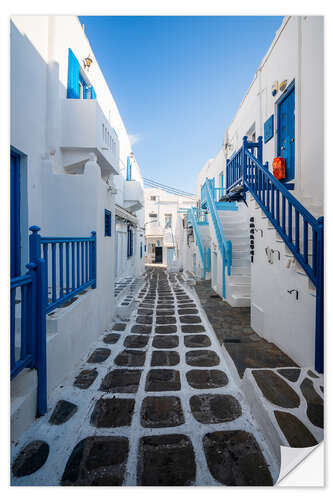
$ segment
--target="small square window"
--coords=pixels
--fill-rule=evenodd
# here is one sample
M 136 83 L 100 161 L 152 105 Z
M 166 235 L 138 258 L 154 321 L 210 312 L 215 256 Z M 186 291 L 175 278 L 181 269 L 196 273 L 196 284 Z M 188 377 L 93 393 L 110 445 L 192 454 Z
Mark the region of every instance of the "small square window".
M 110 211 L 105 209 L 105 236 L 111 237 L 111 221 L 112 215 Z
M 156 196 L 152 196 L 150 197 L 151 201 L 156 201 Z

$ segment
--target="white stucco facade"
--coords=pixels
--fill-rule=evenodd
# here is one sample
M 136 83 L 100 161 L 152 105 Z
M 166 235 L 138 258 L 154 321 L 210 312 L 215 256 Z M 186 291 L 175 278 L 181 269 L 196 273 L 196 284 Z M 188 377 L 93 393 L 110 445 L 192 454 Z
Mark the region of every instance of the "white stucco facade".
M 56 237 L 86 237 L 96 230 L 97 242 L 97 285 L 67 308 L 55 312 L 47 321 L 48 391 L 53 390 L 80 359 L 90 344 L 115 317 L 116 303 L 114 296 L 114 281 L 124 277 L 138 277 L 144 272 L 144 205 L 143 184 L 139 167 L 134 156 L 126 129 L 116 104 L 78 18 L 74 16 L 12 16 L 11 24 L 11 147 L 20 157 L 21 179 L 21 274 L 26 271 L 25 266 L 28 262 L 28 226 L 39 225 L 41 236 Z M 12 430 L 14 439 L 30 423 L 35 411 L 35 386 L 24 383 L 29 373 L 25 369 L 12 381 Z M 68 98 L 69 49 L 74 53 L 80 67 L 80 74 L 89 88 L 93 87 L 97 98 Z M 111 212 L 111 235 L 105 235 L 105 211 Z M 133 249 L 128 256 L 128 226 L 133 231 Z M 84 61 L 88 56 L 93 64 L 88 68 Z M 131 167 L 130 178 L 126 168 L 129 160 Z M 21 387 L 25 387 L 23 396 Z
M 169 193 L 161 189 L 153 188 L 145 188 L 144 192 L 145 196 L 145 259 L 147 263 L 159 263 L 166 265 L 170 264 L 173 260 L 179 258 L 179 246 L 176 237 L 176 229 L 178 217 L 180 217 L 180 212 L 185 211 L 193 205 L 194 199 L 187 197 Z M 158 257 L 156 262 L 155 247 L 160 247 L 160 261 Z
M 247 136 L 249 141 L 257 141 L 259 136 L 265 137 L 264 123 L 274 114 L 274 125 L 273 136 L 263 143 L 263 163 L 267 162 L 271 172 L 274 157 L 279 156 L 277 148 L 278 135 L 277 124 L 278 105 L 284 92 L 294 84 L 295 100 L 294 116 L 295 120 L 295 168 L 291 194 L 316 218 L 323 215 L 324 155 L 323 142 L 324 134 L 323 73 L 323 17 L 305 16 L 285 17 L 244 98 L 225 134 L 223 147 L 216 157 L 208 160 L 198 175 L 196 193 L 199 201 L 201 196 L 201 188 L 207 177 L 215 180 L 215 187 L 226 187 L 226 162 L 242 145 L 243 136 Z M 226 300 L 233 306 L 250 306 L 252 326 L 255 331 L 281 348 L 302 366 L 314 366 L 316 292 L 312 284 L 254 199 L 247 193 L 248 208 L 244 203 L 237 203 L 239 211 L 232 213 L 219 211 L 219 215 L 233 246 L 233 265 L 231 276 L 226 276 Z M 210 220 L 211 238 L 211 276 L 213 289 L 222 297 L 222 261 L 213 227 Z M 193 254 L 197 249 L 195 243 L 184 254 L 183 267 L 193 271 Z M 250 263 L 250 227 L 254 227 L 254 255 Z M 274 84 L 278 90 L 274 96 L 272 91 Z M 180 238 L 185 240 L 186 231 Z M 297 290 L 298 296 L 292 291 Z

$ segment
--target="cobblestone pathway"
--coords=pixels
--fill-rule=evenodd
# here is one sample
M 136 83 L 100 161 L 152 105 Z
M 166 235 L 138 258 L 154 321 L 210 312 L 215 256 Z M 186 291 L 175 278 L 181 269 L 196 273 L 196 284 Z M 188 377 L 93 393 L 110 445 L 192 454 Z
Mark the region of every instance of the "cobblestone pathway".
M 253 417 L 242 393 L 231 375 L 223 355 L 223 351 L 193 289 L 189 289 L 172 274 L 167 274 L 164 269 L 147 270 L 144 285 L 138 294 L 138 306 L 129 321 L 115 324 L 101 336 L 73 375 L 51 394 L 48 414 L 35 422 L 13 448 L 12 485 L 221 485 L 271 485 L 276 481 L 280 465 L 274 462 L 268 445 Z

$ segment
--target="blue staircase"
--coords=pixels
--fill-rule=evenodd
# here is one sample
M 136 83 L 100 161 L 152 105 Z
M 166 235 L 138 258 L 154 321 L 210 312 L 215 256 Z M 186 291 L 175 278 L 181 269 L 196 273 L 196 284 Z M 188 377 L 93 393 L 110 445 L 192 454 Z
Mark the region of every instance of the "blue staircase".
M 293 186 L 285 185 L 276 179 L 268 169 L 268 164 L 262 164 L 262 137 L 258 137 L 258 143 L 249 142 L 244 136 L 242 147 L 227 161 L 226 172 L 227 184 L 226 191 L 231 200 L 236 187 L 241 187 L 245 197 L 247 191 L 252 195 L 273 226 L 313 284 L 316 289 L 316 330 L 315 353 L 315 368 L 319 373 L 323 373 L 323 334 L 324 324 L 323 312 L 324 290 L 323 265 L 324 257 L 324 218 L 320 216 L 317 220 L 290 192 Z

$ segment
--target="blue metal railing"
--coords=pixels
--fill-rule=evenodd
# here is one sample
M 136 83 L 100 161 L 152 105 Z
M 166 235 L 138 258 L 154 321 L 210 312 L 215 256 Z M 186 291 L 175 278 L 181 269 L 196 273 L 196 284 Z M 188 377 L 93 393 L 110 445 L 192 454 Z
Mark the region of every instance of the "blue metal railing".
M 201 210 L 196 207 L 192 207 L 192 208 L 187 210 L 187 216 L 188 220 L 192 226 L 195 236 L 196 244 L 199 250 L 203 271 L 203 278 L 206 279 L 206 272 L 207 268 L 206 261 L 206 253 L 204 245 L 201 238 L 200 231 L 198 225 L 199 219 L 207 216 Z
M 290 193 L 288 189 L 269 172 L 267 164 L 262 165 L 262 138 L 258 137 L 258 143 L 249 143 L 244 136 L 242 146 L 230 161 L 227 161 L 227 193 L 235 185 L 240 184 L 251 193 L 291 252 L 297 261 L 311 280 L 316 288 L 316 344 L 315 367 L 319 373 L 323 373 L 323 248 L 324 218 L 315 219 L 297 199 Z M 257 148 L 257 158 L 253 153 L 253 148 Z
M 92 231 L 92 237 L 43 237 L 39 236 L 41 245 L 43 249 L 43 258 L 45 259 L 47 272 L 47 279 L 49 294 L 46 309 L 47 314 L 67 301 L 88 287 L 96 288 L 96 233 Z
M 211 179 L 206 178 L 205 182 L 202 187 L 202 200 L 206 200 L 205 201 L 210 212 L 216 235 L 218 244 L 222 259 L 222 271 L 223 275 L 222 284 L 223 290 L 222 288 L 223 297 L 226 298 L 226 284 L 225 269 L 227 268 L 228 275 L 232 274 L 231 273 L 232 259 L 232 244 L 230 240 L 227 241 L 224 234 L 222 223 L 218 214 L 216 206 L 215 195 L 215 188 L 213 183 Z

